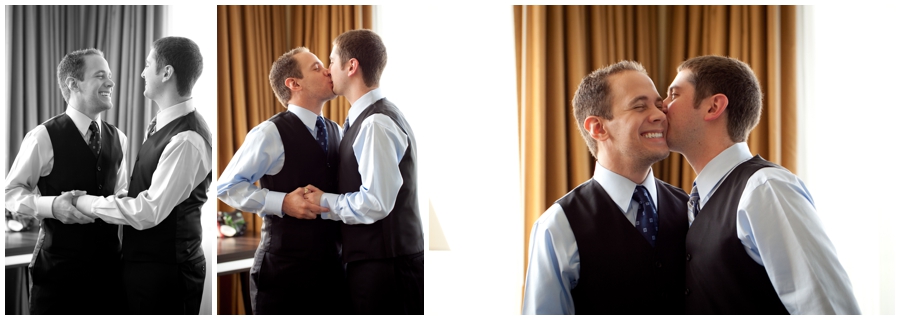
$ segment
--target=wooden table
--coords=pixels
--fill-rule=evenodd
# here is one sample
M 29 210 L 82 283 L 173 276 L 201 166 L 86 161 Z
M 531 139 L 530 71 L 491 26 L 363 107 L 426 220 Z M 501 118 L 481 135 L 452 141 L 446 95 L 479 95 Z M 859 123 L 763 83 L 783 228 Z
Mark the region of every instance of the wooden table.
M 240 273 L 240 278 L 245 309 L 245 313 L 249 315 L 253 314 L 249 291 L 249 272 L 253 262 L 254 255 L 261 238 L 254 236 L 242 236 L 231 238 L 218 238 L 217 247 L 217 275 L 222 276 L 236 273 Z
M 5 232 L 6 242 L 5 248 L 6 248 L 5 264 L 7 269 L 10 268 L 25 267 L 30 263 L 39 233 L 39 228 L 34 228 L 34 230 L 23 232 Z

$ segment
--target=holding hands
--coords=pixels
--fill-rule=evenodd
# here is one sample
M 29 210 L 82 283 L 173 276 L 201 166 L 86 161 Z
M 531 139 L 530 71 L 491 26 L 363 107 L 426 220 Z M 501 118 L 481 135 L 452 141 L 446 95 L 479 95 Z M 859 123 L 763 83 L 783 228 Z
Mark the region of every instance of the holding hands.
M 282 210 L 285 214 L 298 219 L 315 219 L 318 214 L 329 211 L 329 209 L 324 207 L 319 206 L 320 200 L 323 192 L 317 188 L 309 184 L 307 187 L 301 187 L 286 195 L 283 201 Z
M 84 224 L 93 223 L 96 217 L 83 214 L 75 208 L 75 202 L 78 196 L 86 195 L 85 191 L 76 190 L 65 192 L 53 200 L 52 207 L 52 214 L 54 218 L 66 224 Z

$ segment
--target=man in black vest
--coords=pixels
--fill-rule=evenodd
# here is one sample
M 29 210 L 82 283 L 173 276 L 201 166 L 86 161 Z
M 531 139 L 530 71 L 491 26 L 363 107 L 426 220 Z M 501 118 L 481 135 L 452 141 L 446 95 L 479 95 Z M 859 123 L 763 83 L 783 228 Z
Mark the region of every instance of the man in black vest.
M 73 196 L 84 193 L 101 196 L 127 193 L 126 137 L 120 130 L 100 119 L 100 113 L 112 107 L 111 95 L 114 84 L 108 64 L 100 50 L 85 49 L 68 53 L 58 65 L 58 83 L 63 96 L 68 104 L 65 113 L 55 116 L 32 130 L 26 135 L 7 177 L 6 208 L 16 214 L 28 215 L 41 219 L 41 228 L 30 266 L 33 283 L 29 302 L 31 314 L 122 314 L 123 289 L 121 279 L 119 227 L 83 215 L 73 207 Z M 75 193 L 69 190 L 84 190 Z
M 189 39 L 178 37 L 165 37 L 155 41 L 147 57 L 142 76 L 145 80 L 144 95 L 158 105 L 159 111 L 149 126 L 146 139 L 140 148 L 130 182 L 127 197 L 78 196 L 76 208 L 86 215 L 99 218 L 106 222 L 124 225 L 122 245 L 123 272 L 128 312 L 138 314 L 198 314 L 206 272 L 206 262 L 201 246 L 201 208 L 207 199 L 206 193 L 211 180 L 211 138 L 206 122 L 194 108 L 191 90 L 202 71 L 202 57 L 196 44 Z
M 692 314 L 855 314 L 860 313 L 847 276 L 817 216 L 813 198 L 801 180 L 786 169 L 751 154 L 746 142 L 750 132 L 759 121 L 762 107 L 762 95 L 757 78 L 748 65 L 736 59 L 716 56 L 703 56 L 686 60 L 678 69 L 679 73 L 670 86 L 665 103 L 670 127 L 667 139 L 670 148 L 683 154 L 698 175 L 694 182 L 687 208 L 691 224 L 686 240 L 686 312 Z
M 623 61 L 591 73 L 582 80 L 573 99 L 574 114 L 582 135 L 596 160 L 594 177 L 578 186 L 551 206 L 534 224 L 531 235 L 529 263 L 526 276 L 523 314 L 683 314 L 684 265 L 683 258 L 687 221 L 682 209 L 687 197 L 683 191 L 655 178 L 650 165 L 667 157 L 669 153 L 666 143 L 667 123 L 660 97 L 654 84 L 640 64 L 632 61 Z
M 317 214 L 325 209 L 305 201 L 303 185 L 314 184 L 332 192 L 337 192 L 338 156 L 341 132 L 337 124 L 321 116 L 324 103 L 334 98 L 329 71 L 317 57 L 306 48 L 300 47 L 285 53 L 273 63 L 269 76 L 271 88 L 286 110 L 259 124 L 250 131 L 218 180 L 217 195 L 226 204 L 243 211 L 254 212 L 263 218 L 262 236 L 250 274 L 251 309 L 257 314 L 349 314 L 344 271 L 340 256 L 340 222 L 321 219 Z M 253 185 L 258 180 L 262 188 Z
M 335 39 L 330 57 L 334 93 L 345 96 L 352 105 L 344 129 L 344 137 L 341 142 L 338 193 L 324 193 L 315 187 L 309 185 L 307 197 L 311 202 L 331 210 L 320 215 L 325 219 L 343 221 L 341 228 L 343 248 L 343 259 L 347 264 L 347 279 L 353 306 L 358 314 L 424 314 L 424 241 L 417 199 L 416 142 L 412 129 L 399 109 L 385 98 L 379 87 L 380 76 L 387 62 L 386 49 L 380 37 L 369 29 L 347 31 Z

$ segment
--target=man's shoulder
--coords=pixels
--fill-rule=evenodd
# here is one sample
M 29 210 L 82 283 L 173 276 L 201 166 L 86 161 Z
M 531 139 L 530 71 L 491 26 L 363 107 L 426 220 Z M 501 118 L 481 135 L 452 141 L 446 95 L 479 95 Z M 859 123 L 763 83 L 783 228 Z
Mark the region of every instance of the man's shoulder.
M 657 191 L 660 195 L 664 192 L 668 192 L 677 197 L 687 199 L 688 195 L 682 188 L 672 185 L 665 181 L 656 178 L 657 185 L 658 189 Z

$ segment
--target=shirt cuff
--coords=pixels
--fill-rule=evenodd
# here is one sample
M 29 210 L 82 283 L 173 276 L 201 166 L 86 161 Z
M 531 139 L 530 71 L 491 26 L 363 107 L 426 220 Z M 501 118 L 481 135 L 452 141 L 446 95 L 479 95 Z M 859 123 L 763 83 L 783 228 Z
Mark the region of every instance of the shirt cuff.
M 335 194 L 327 193 L 323 193 L 320 199 L 320 206 L 331 209 L 327 212 L 322 212 L 320 216 L 324 219 L 330 220 L 341 221 L 340 216 L 334 211 L 338 207 L 337 203 L 339 195 Z
M 262 217 L 269 214 L 279 217 L 283 217 L 282 206 L 286 194 L 282 192 L 270 191 L 266 194 L 264 206 L 259 214 Z
M 52 213 L 52 204 L 56 197 L 57 196 L 42 196 L 38 197 L 36 206 L 37 206 L 36 218 L 41 219 L 47 218 L 51 218 L 51 219 L 55 218 Z
M 93 207 L 93 203 L 100 197 L 89 195 L 84 195 L 77 198 L 76 203 L 76 209 L 82 213 L 87 212 L 94 214 Z

